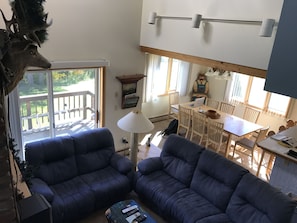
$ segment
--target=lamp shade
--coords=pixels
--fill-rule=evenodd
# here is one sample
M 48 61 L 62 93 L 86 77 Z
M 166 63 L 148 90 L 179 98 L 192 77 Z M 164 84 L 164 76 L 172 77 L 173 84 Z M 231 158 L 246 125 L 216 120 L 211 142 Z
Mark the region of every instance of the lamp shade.
M 150 131 L 153 130 L 154 126 L 152 122 L 146 117 L 143 115 L 141 111 L 132 111 L 122 118 L 117 122 L 118 127 L 125 131 L 132 133 L 145 133 Z

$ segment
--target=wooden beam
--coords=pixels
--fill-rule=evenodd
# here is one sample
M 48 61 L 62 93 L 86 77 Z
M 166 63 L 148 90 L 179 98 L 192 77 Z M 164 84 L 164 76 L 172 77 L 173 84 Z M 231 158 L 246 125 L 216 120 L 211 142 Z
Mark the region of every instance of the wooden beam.
M 266 76 L 267 70 L 249 67 L 236 64 L 229 63 L 200 57 L 185 54 L 169 51 L 153 48 L 148 47 L 144 46 L 140 46 L 140 51 L 163 56 L 164 56 L 181 60 L 210 67 L 217 68 L 229 71 L 231 71 L 258 77 L 265 78 L 266 78 Z

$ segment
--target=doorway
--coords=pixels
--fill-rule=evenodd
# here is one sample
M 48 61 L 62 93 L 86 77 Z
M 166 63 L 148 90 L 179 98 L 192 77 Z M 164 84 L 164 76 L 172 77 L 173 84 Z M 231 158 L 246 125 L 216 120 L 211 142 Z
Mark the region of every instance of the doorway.
M 19 82 L 16 95 L 18 104 L 15 113 L 19 115 L 19 120 L 14 123 L 20 131 L 13 132 L 20 132 L 20 137 L 18 144 L 22 145 L 22 152 L 21 157 L 24 157 L 23 149 L 26 143 L 42 139 L 65 135 L 69 135 L 95 128 L 100 127 L 100 121 L 98 116 L 101 97 L 100 83 L 102 78 L 102 73 L 103 69 L 98 68 L 82 69 L 47 70 L 31 71 L 27 71 L 24 75 L 23 79 Z

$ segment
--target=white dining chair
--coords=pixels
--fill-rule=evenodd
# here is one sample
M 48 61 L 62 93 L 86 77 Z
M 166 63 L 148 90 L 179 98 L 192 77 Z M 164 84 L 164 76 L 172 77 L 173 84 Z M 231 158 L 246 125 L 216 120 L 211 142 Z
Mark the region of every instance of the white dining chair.
M 267 151 L 263 150 L 262 149 L 262 154 L 260 160 L 257 170 L 256 176 L 259 177 L 260 171 L 262 166 L 264 166 L 266 169 L 266 177 L 269 182 L 271 172 L 275 158 L 275 155 Z M 271 130 L 267 132 L 267 137 L 270 137 L 276 134 L 273 130 Z M 269 158 L 265 160 L 267 160 L 266 163 L 263 163 L 265 155 L 269 156 L 267 157 Z
M 225 149 L 226 151 L 227 144 L 227 140 L 228 138 L 223 134 L 224 132 L 224 123 L 217 121 L 214 119 L 208 118 L 207 121 L 207 136 L 206 145 L 205 147 L 207 148 L 211 146 L 214 148 L 217 153 L 221 150 L 221 148 Z
M 235 106 L 229 103 L 225 102 L 221 102 L 220 105 L 220 106 L 219 110 L 225 113 L 233 115 L 235 108 Z
M 252 108 L 250 107 L 246 107 L 244 112 L 243 119 L 244 119 L 251 122 L 256 123 L 259 117 L 260 113 L 260 111 Z
M 259 131 L 257 138 L 254 140 L 245 137 L 235 141 L 232 157 L 234 159 L 235 152 L 237 154 L 241 154 L 251 157 L 251 167 L 253 167 L 254 153 L 254 151 L 257 146 L 257 142 L 258 142 L 265 139 L 269 128 L 269 126 L 261 129 Z
M 191 108 L 185 106 L 179 105 L 178 116 L 178 126 L 177 133 L 180 135 L 185 135 L 185 138 L 187 138 L 190 131 L 191 126 L 191 122 L 192 110 Z
M 178 111 L 173 107 L 172 106 L 172 105 L 176 105 L 179 104 L 179 92 L 172 92 L 168 94 L 169 102 L 169 106 L 168 111 L 169 109 L 168 115 L 168 119 L 170 118 L 177 119 L 178 117 Z
M 195 135 L 199 137 L 199 144 L 201 145 L 203 141 L 206 137 L 207 136 L 206 127 L 206 116 L 205 114 L 200 112 L 196 110 L 194 110 L 192 114 L 192 124 L 190 140 L 193 141 L 193 139 Z
M 216 109 L 218 109 L 220 104 L 220 102 L 216 100 L 209 98 L 208 99 L 207 97 L 206 102 L 205 104 L 209 107 Z

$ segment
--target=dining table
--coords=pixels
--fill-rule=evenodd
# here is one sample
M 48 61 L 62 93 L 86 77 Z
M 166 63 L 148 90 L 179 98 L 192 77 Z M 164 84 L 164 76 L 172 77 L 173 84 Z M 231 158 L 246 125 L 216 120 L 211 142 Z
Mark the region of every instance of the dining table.
M 241 137 L 243 137 L 261 129 L 263 126 L 246 120 L 237 116 L 229 114 L 205 105 L 195 106 L 195 102 L 188 102 L 186 103 L 172 105 L 172 109 L 176 109 L 178 112 L 179 105 L 189 107 L 200 112 L 205 113 L 210 110 L 215 111 L 218 115 L 214 118 L 219 122 L 225 123 L 224 124 L 224 131 L 228 136 L 226 149 L 225 153 L 225 157 L 227 157 L 228 158 L 232 140 L 232 136 Z

